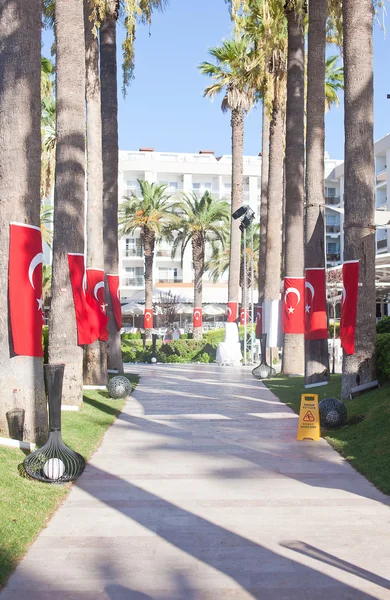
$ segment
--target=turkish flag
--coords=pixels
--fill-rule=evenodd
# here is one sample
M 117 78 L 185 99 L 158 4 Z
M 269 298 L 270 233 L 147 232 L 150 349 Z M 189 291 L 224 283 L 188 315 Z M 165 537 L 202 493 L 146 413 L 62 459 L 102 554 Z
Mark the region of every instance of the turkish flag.
M 92 343 L 98 339 L 99 333 L 98 327 L 93 331 L 90 315 L 91 310 L 90 306 L 87 302 L 87 295 L 85 285 L 85 268 L 84 255 L 76 253 L 68 253 L 68 260 L 69 270 L 74 302 L 77 328 L 78 342 L 79 345 L 87 345 Z M 94 307 L 91 312 L 94 313 Z
M 247 324 L 248 322 L 249 324 L 249 309 L 247 308 L 248 309 L 241 308 L 240 313 L 240 324 L 243 325 L 244 325 L 245 321 L 245 319 Z M 245 312 L 246 314 L 246 319 L 245 318 Z
M 193 327 L 195 328 L 202 327 L 202 308 L 194 308 L 193 313 Z
M 108 341 L 108 331 L 107 327 L 108 319 L 106 315 L 106 310 L 104 294 L 104 271 L 101 269 L 86 268 L 87 282 L 87 302 L 91 309 L 90 319 L 91 329 L 99 331 L 99 339 L 102 341 Z
M 145 308 L 144 313 L 144 329 L 149 329 L 153 328 L 153 310 L 151 309 Z
M 341 346 L 348 355 L 354 354 L 355 348 L 355 341 L 356 321 L 358 294 L 359 266 L 359 261 L 348 261 L 343 264 L 342 272 L 343 280 L 342 307 L 341 309 L 340 332 Z
M 261 339 L 260 338 L 263 332 L 262 329 L 263 329 L 262 324 L 262 306 L 258 304 L 256 314 L 256 329 L 255 334 L 257 339 Z
M 229 301 L 228 303 L 227 312 L 227 322 L 236 322 L 238 318 L 238 302 L 233 301 Z
M 9 271 L 9 310 L 13 349 L 14 353 L 19 355 L 43 357 L 42 338 L 43 312 L 42 289 L 42 261 L 43 257 L 41 231 L 39 227 L 20 223 L 10 223 Z
M 284 284 L 282 317 L 283 333 L 292 334 L 303 334 L 305 330 L 304 316 L 305 284 L 305 280 L 302 276 L 298 278 L 284 278 Z
M 310 340 L 319 340 L 328 338 L 327 308 L 326 299 L 326 291 L 325 268 L 309 268 L 304 270 L 306 275 L 305 286 L 305 339 Z
M 108 288 L 109 288 L 112 305 L 114 315 L 118 330 L 122 329 L 122 312 L 120 300 L 119 285 L 119 275 L 107 275 Z

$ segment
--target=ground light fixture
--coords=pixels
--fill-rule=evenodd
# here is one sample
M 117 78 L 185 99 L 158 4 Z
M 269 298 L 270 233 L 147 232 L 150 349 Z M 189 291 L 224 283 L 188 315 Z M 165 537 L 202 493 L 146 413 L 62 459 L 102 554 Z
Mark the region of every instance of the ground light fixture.
M 61 404 L 64 364 L 44 364 L 45 383 L 49 409 L 49 436 L 47 442 L 39 449 L 26 457 L 24 461 L 24 469 L 31 478 L 48 483 L 64 483 L 75 480 L 83 471 L 85 467 L 85 461 L 83 457 L 64 444 L 61 434 Z

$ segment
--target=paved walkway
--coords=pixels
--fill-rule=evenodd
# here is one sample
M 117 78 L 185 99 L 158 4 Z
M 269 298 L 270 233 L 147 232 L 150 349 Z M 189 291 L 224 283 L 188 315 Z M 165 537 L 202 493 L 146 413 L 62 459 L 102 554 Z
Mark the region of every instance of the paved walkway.
M 244 368 L 231 369 L 205 365 L 193 366 L 174 365 L 132 366 L 142 376 L 137 390 L 61 508 L 38 538 L 0 596 L 1 600 L 238 600 L 253 598 L 264 600 L 349 600 L 390 599 L 390 502 L 336 454 L 325 442 L 295 442 L 297 417 Z

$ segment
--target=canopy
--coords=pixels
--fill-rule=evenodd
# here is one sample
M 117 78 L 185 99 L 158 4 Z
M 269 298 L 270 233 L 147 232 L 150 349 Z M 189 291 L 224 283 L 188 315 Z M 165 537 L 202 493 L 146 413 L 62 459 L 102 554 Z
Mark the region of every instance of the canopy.
M 226 309 L 210 304 L 211 305 L 207 305 L 203 306 L 203 313 L 204 315 L 213 316 L 218 316 L 225 315 L 226 313 Z
M 130 316 L 143 315 L 144 313 L 144 307 L 139 304 L 135 303 L 128 303 L 123 305 L 122 304 L 121 310 L 122 308 L 122 314 L 126 316 L 128 315 Z

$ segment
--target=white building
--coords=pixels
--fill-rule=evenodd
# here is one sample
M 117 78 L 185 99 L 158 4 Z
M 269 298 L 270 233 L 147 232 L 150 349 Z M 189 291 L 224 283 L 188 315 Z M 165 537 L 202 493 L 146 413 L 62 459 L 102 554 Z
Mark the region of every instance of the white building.
M 168 193 L 177 195 L 181 192 L 203 194 L 207 189 L 215 197 L 230 201 L 231 189 L 231 155 L 216 157 L 212 151 L 201 151 L 197 154 L 188 153 L 156 152 L 150 148 L 142 148 L 138 151 L 119 151 L 119 198 L 121 199 L 133 192 L 139 192 L 138 180 L 146 180 L 168 185 Z M 154 285 L 156 299 L 159 292 L 170 290 L 184 301 L 193 302 L 193 276 L 191 251 L 188 247 L 181 266 L 179 251 L 175 259 L 171 259 L 171 249 L 169 244 L 162 242 L 156 248 L 154 266 Z M 338 170 L 342 164 L 342 160 L 332 160 L 326 155 L 325 161 L 326 229 L 327 257 L 329 266 L 340 263 L 341 243 L 341 222 L 340 213 L 331 209 L 342 206 L 342 182 Z M 120 258 L 120 278 L 121 300 L 144 301 L 144 264 L 139 231 L 121 238 L 119 246 Z M 261 181 L 261 156 L 245 156 L 244 161 L 244 204 L 250 205 L 259 220 Z M 213 284 L 206 273 L 204 277 L 204 303 L 227 303 L 227 294 L 228 272 L 219 283 Z
M 139 192 L 138 179 L 168 185 L 167 192 L 173 195 L 182 192 L 202 195 L 207 189 L 215 198 L 230 200 L 231 190 L 231 156 L 215 157 L 212 151 L 201 151 L 197 154 L 187 153 L 157 152 L 149 148 L 142 148 L 138 151 L 119 151 L 119 198 L 121 199 L 132 192 Z M 154 284 L 156 297 L 160 291 L 170 290 L 184 301 L 192 302 L 193 298 L 193 277 L 191 249 L 187 248 L 182 266 L 179 251 L 175 259 L 171 259 L 171 247 L 165 241 L 156 246 L 154 265 Z M 120 264 L 121 300 L 144 300 L 144 264 L 139 232 L 122 237 L 119 244 Z M 261 156 L 244 157 L 244 203 L 250 205 L 258 219 L 260 204 Z M 227 303 L 227 272 L 219 284 L 213 284 L 205 273 L 203 294 L 205 303 L 212 302 Z
M 343 238 L 344 240 L 343 227 L 344 187 L 344 163 L 340 162 L 328 176 L 327 182 L 331 181 L 334 189 L 335 198 L 330 199 L 327 192 L 326 222 L 327 238 L 327 256 L 328 266 L 340 264 L 343 260 Z M 377 211 L 388 211 L 387 192 L 390 186 L 390 171 L 387 167 L 390 160 L 390 133 L 379 140 L 374 144 L 375 166 L 375 205 Z M 376 234 L 376 254 L 384 254 L 390 251 L 389 241 L 390 243 L 389 228 L 385 227 L 378 227 Z

